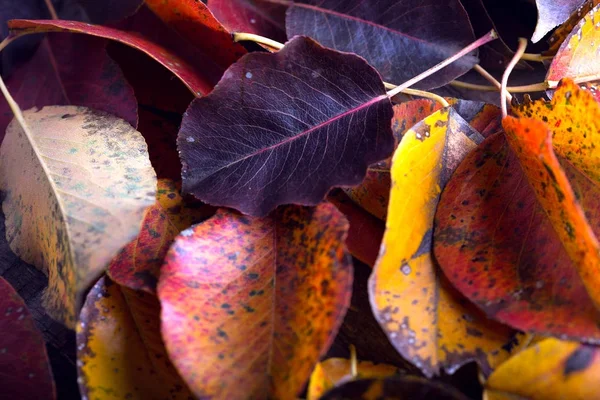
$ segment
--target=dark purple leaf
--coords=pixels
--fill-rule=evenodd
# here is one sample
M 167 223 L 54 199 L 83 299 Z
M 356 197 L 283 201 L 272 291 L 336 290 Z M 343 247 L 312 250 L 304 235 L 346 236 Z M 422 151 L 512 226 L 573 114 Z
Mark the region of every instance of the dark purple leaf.
M 362 56 L 379 71 L 384 80 L 399 85 L 456 53 L 474 40 L 474 34 L 465 10 L 458 0 L 441 1 L 437 0 L 385 0 L 373 1 L 351 0 L 344 1 L 334 0 L 303 0 L 292 4 L 287 12 L 286 25 L 288 38 L 298 35 L 308 35 L 324 45 L 341 51 L 352 52 Z M 467 72 L 478 60 L 472 53 L 417 84 L 414 88 L 429 89 L 441 86 Z
M 22 109 L 52 105 L 73 105 L 84 106 L 108 112 L 125 120 L 135 127 L 137 126 L 137 104 L 133 91 L 125 79 L 116 63 L 109 58 L 105 48 L 107 41 L 97 38 L 61 33 L 53 33 L 44 40 L 32 59 L 13 73 L 7 81 L 7 85 L 12 95 Z M 3 98 L 0 102 L 0 138 L 2 138 L 8 124 L 14 116 Z
M 379 75 L 362 58 L 327 49 L 307 37 L 296 37 L 276 54 L 254 53 L 246 55 L 228 69 L 212 93 L 194 101 L 184 116 L 177 141 L 183 166 L 183 190 L 210 204 L 232 207 L 249 214 L 263 216 L 280 204 L 293 203 L 312 206 L 320 202 L 331 187 L 338 185 L 357 185 L 364 178 L 367 166 L 390 155 L 393 149 L 393 138 L 391 128 L 392 108 Z
M 98 24 L 102 24 L 119 21 L 134 14 L 141 6 L 144 2 L 144 0 L 104 0 L 100 1 L 96 0 L 76 0 L 85 10 L 91 22 Z
M 42 335 L 37 329 L 29 312 L 23 300 L 6 280 L 0 277 L 0 397 L 8 399 L 55 399 L 56 393 L 48 358 Z
M 264 0 L 208 0 L 208 7 L 217 19 L 231 32 L 244 32 L 258 34 L 284 43 L 286 39 L 285 28 L 285 12 L 287 7 L 283 5 L 274 3 Z

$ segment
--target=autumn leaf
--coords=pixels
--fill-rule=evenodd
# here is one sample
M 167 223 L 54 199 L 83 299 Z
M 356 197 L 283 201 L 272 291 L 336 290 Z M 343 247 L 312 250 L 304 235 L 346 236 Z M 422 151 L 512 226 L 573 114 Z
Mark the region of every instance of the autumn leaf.
M 77 2 L 85 9 L 87 15 L 93 23 L 99 24 L 103 24 L 120 21 L 124 18 L 132 15 L 144 4 L 144 0 L 104 0 L 100 2 L 96 0 L 74 0 Z
M 600 32 L 596 26 L 600 8 L 600 4 L 597 5 L 582 18 L 563 42 L 548 69 L 546 80 L 551 86 L 555 86 L 561 79 L 566 77 L 575 79 L 577 82 L 594 81 L 600 79 L 600 69 L 597 60 L 597 46 L 594 44 L 600 42 Z
M 585 0 L 579 8 L 571 14 L 571 15 L 566 21 L 556 28 L 548 40 L 550 47 L 542 54 L 549 55 L 555 55 L 564 41 L 570 34 L 580 21 L 589 12 L 598 4 L 600 4 L 600 0 Z
M 245 32 L 257 34 L 273 39 L 280 42 L 285 42 L 286 38 L 285 29 L 285 15 L 287 7 L 281 4 L 267 0 L 208 0 L 208 6 L 217 19 L 232 32 Z
M 289 41 L 282 50 L 274 54 L 254 53 L 245 56 L 229 68 L 215 90 L 205 97 L 194 100 L 184 117 L 178 138 L 178 146 L 183 166 L 183 190 L 212 205 L 232 207 L 251 215 L 264 216 L 278 205 L 292 203 L 306 205 L 317 205 L 333 186 L 358 184 L 364 177 L 367 166 L 388 156 L 394 147 L 391 129 L 392 108 L 379 75 L 361 58 L 327 49 L 310 39 L 299 37 Z
M 8 23 L 12 35 L 19 36 L 36 33 L 51 32 L 65 32 L 85 34 L 108 39 L 116 41 L 137 49 L 145 53 L 160 63 L 185 83 L 190 90 L 198 96 L 210 92 L 214 83 L 214 77 L 219 68 L 210 66 L 212 62 L 202 62 L 199 54 L 189 51 L 174 53 L 168 49 L 156 44 L 137 33 L 125 31 L 106 26 L 96 25 L 73 21 L 57 20 L 50 21 L 38 20 L 13 20 Z M 162 38 L 168 39 L 167 35 Z
M 474 34 L 465 10 L 458 0 L 452 0 L 441 2 L 433 0 L 423 0 L 363 2 L 358 0 L 350 0 L 342 2 L 335 0 L 304 0 L 291 2 L 286 15 L 286 27 L 287 35 L 290 39 L 296 35 L 306 35 L 316 40 L 323 45 L 337 50 L 355 53 L 363 57 L 379 71 L 385 81 L 397 84 L 402 83 L 448 58 L 474 40 Z M 429 89 L 442 86 L 471 69 L 477 61 L 475 54 L 471 54 L 415 85 L 418 89 Z M 417 60 L 405 56 L 412 53 L 420 55 Z
M 10 125 L 0 151 L 0 186 L 5 195 L 2 205 L 6 218 L 6 235 L 13 251 L 26 262 L 34 265 L 49 276 L 49 286 L 45 293 L 45 304 L 51 316 L 70 326 L 74 326 L 82 294 L 109 264 L 111 258 L 128 242 L 137 235 L 145 208 L 155 201 L 156 179 L 148 158 L 146 145 L 141 135 L 123 120 L 85 108 L 69 106 L 56 106 L 24 112 L 26 126 L 20 126 L 16 120 Z
M 118 65 L 106 53 L 106 41 L 96 38 L 54 33 L 43 40 L 33 57 L 23 66 L 10 75 L 6 83 L 9 90 L 21 108 L 26 109 L 51 105 L 70 105 L 83 106 L 107 112 L 125 120 L 136 128 L 138 120 L 136 99 L 132 89 L 125 79 Z M 4 135 L 6 128 L 14 116 L 7 103 L 1 99 L 0 104 L 0 137 Z M 73 63 L 77 63 L 78 68 L 73 68 Z
M 380 399 L 391 400 L 402 400 L 406 399 L 417 400 L 428 400 L 432 399 L 441 400 L 468 400 L 465 396 L 455 389 L 451 387 L 435 381 L 430 381 L 415 376 L 396 378 L 365 379 L 351 381 L 328 392 L 320 400 L 376 400 Z
M 507 143 L 502 133 L 488 138 L 460 164 L 442 194 L 435 216 L 434 247 L 435 255 L 446 276 L 459 291 L 477 305 L 490 317 L 526 332 L 558 336 L 597 343 L 600 337 L 600 327 L 597 322 L 600 315 L 591 301 L 571 259 L 530 184 L 516 154 Z M 599 194 L 591 182 L 564 162 L 563 167 L 577 191 L 584 210 L 596 210 Z M 534 183 L 547 182 L 550 174 L 558 174 L 553 164 L 547 164 L 549 169 Z M 551 183 L 547 188 L 548 194 L 554 197 L 558 189 L 566 193 L 565 189 Z M 589 217 L 594 229 L 598 223 L 597 212 L 591 212 Z
M 184 200 L 180 194 L 180 185 L 168 179 L 159 179 L 157 189 L 157 198 L 155 204 L 146 209 L 141 230 L 137 237 L 126 246 L 112 261 L 108 269 L 108 273 L 111 279 L 121 285 L 134 290 L 140 290 L 152 294 L 156 294 L 156 286 L 163 261 L 173 241 L 180 232 L 194 224 L 209 217 L 214 211 L 211 207 L 195 204 Z
M 162 333 L 171 359 L 196 396 L 233 399 L 244 398 L 292 398 L 301 391 L 319 357 L 326 351 L 336 334 L 350 301 L 352 281 L 352 264 L 343 244 L 348 223 L 332 205 L 323 204 L 315 208 L 292 206 L 280 208 L 269 217 L 259 218 L 247 217 L 222 209 L 211 219 L 181 233 L 168 254 L 160 276 L 158 292 L 162 307 Z
M 103 276 L 89 292 L 81 312 L 80 321 L 77 328 L 77 360 L 80 392 L 84 398 L 121 399 L 160 399 L 187 400 L 193 397 L 169 360 L 160 333 L 160 305 L 155 296 L 121 287 Z
M 432 253 L 433 220 L 440 194 L 452 173 L 468 152 L 484 139 L 465 122 L 452 107 L 446 107 L 432 114 L 411 128 L 404 136 L 397 149 L 392 162 L 392 184 L 386 229 L 377 263 L 369 281 L 369 292 L 374 315 L 396 349 L 429 377 L 438 374 L 442 368 L 451 373 L 466 362 L 476 360 L 486 374 L 490 372 L 490 359 L 501 355 L 507 357 L 515 343 L 513 331 L 489 320 L 450 286 L 440 274 Z
M 212 59 L 225 69 L 247 52 L 239 43 L 233 42 L 231 35 L 214 17 L 206 5 L 198 0 L 146 0 L 145 4 L 169 26 L 197 48 L 203 50 L 205 54 L 211 54 Z
M 506 400 L 516 398 L 526 400 L 557 400 L 561 399 L 584 400 L 600 399 L 598 384 L 600 380 L 600 348 L 575 342 L 560 341 L 550 337 L 521 352 L 498 367 L 486 382 L 484 398 L 488 400 Z
M 400 369 L 394 366 L 385 364 L 376 364 L 366 361 L 357 362 L 356 367 L 357 376 L 352 376 L 352 364 L 351 360 L 340 358 L 330 358 L 317 364 L 311 375 L 308 387 L 307 400 L 318 400 L 324 394 L 331 389 L 348 381 L 356 379 L 375 378 L 384 378 L 401 373 Z
M 0 377 L 0 391 L 3 397 L 13 399 L 47 399 L 51 400 L 56 398 L 56 391 L 43 337 L 36 327 L 29 311 L 21 298 L 6 280 L 0 277 Z
M 585 0 L 535 0 L 538 12 L 538 21 L 535 31 L 532 36 L 531 40 L 535 43 L 542 39 L 544 36 L 554 28 L 566 21 L 577 8 L 583 4 Z

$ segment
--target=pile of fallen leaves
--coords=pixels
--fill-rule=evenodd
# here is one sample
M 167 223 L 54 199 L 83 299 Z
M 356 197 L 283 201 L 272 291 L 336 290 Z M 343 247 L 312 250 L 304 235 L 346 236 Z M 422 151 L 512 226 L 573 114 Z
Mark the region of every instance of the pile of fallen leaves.
M 0 247 L 0 393 L 10 399 L 468 399 L 600 399 L 600 94 L 594 82 L 600 78 L 600 3 L 594 0 L 442 0 L 195 0 L 0 0 L 1 34 L 0 187 L 2 194 Z

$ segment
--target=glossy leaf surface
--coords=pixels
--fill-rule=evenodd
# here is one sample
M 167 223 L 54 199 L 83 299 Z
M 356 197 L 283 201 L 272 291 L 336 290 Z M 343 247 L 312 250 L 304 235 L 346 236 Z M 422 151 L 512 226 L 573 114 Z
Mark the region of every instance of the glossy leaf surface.
M 73 21 L 58 20 L 54 21 L 34 20 L 14 20 L 9 23 L 10 31 L 15 35 L 22 35 L 31 33 L 54 32 L 67 32 L 85 34 L 114 40 L 142 51 L 163 65 L 184 82 L 193 93 L 200 95 L 209 92 L 212 88 L 211 79 L 202 68 L 207 63 L 191 63 L 182 56 L 177 55 L 147 39 L 139 34 L 125 31 L 105 26 L 94 25 Z
M 592 81 L 600 79 L 600 64 L 597 63 L 597 48 L 596 44 L 600 41 L 600 29 L 596 27 L 598 18 L 600 20 L 600 4 L 597 5 L 582 18 L 562 44 L 548 69 L 546 80 L 550 83 L 556 84 L 563 78 L 568 77 L 580 82 L 587 81 Z
M 583 4 L 584 0 L 535 0 L 538 12 L 538 19 L 536 28 L 531 39 L 534 43 L 540 40 L 549 32 L 554 28 L 564 22 L 570 17 L 572 13 L 576 11 L 579 6 Z
M 136 238 L 127 245 L 111 262 L 108 273 L 112 280 L 123 286 L 136 290 L 142 290 L 151 294 L 155 293 L 161 266 L 168 251 L 173 241 L 178 234 L 192 225 L 210 216 L 213 211 L 212 207 L 205 207 L 185 201 L 180 194 L 180 185 L 168 179 L 159 179 L 157 189 L 157 198 L 155 204 L 146 209 L 141 231 Z
M 68 105 L 83 106 L 107 112 L 125 120 L 134 127 L 137 127 L 138 118 L 137 111 L 137 103 L 133 91 L 125 79 L 118 65 L 106 53 L 106 41 L 97 38 L 55 33 L 44 39 L 32 58 L 25 65 L 14 71 L 6 81 L 7 87 L 17 103 L 23 109 L 53 105 Z M 13 115 L 5 100 L 0 99 L 0 128 L 2 137 Z
M 600 399 L 600 394 L 597 384 L 600 380 L 600 348 L 575 342 L 560 341 L 556 339 L 550 338 L 541 341 L 502 364 L 490 377 L 485 384 L 485 395 L 487 400 L 523 399 L 528 400 L 549 400 L 570 399 L 577 400 Z
M 193 102 L 184 117 L 177 141 L 183 165 L 183 190 L 210 204 L 235 208 L 247 214 L 263 216 L 279 205 L 289 203 L 316 206 L 333 186 L 358 184 L 364 177 L 367 166 L 388 156 L 394 147 L 391 129 L 392 107 L 378 73 L 359 57 L 327 49 L 308 38 L 299 37 L 289 41 L 282 50 L 273 54 L 249 53 L 227 70 L 223 78 L 212 93 Z
M 158 286 L 158 292 L 162 307 L 162 332 L 171 359 L 196 396 L 234 399 L 257 398 L 292 398 L 301 391 L 319 357 L 327 350 L 337 332 L 350 301 L 352 278 L 352 263 L 343 245 L 348 223 L 331 204 L 323 204 L 315 208 L 292 206 L 281 208 L 267 218 L 250 218 L 223 209 L 207 221 L 183 232 L 176 240 L 166 259 Z
M 112 257 L 138 233 L 145 208 L 154 202 L 156 187 L 156 177 L 148 159 L 147 148 L 142 136 L 123 120 L 85 108 L 69 106 L 57 106 L 25 112 L 27 132 L 14 121 L 9 127 L 0 151 L 0 164 L 1 188 L 7 194 L 2 205 L 6 218 L 6 235 L 13 251 L 26 262 L 34 265 L 49 276 L 49 286 L 45 293 L 45 304 L 51 316 L 70 326 L 74 326 L 82 294 L 108 265 Z
M 460 164 L 442 194 L 435 218 L 434 247 L 435 255 L 445 274 L 456 288 L 493 318 L 526 332 L 575 338 L 591 342 L 600 342 L 600 328 L 597 323 L 600 316 L 589 297 L 573 263 L 569 257 L 546 213 L 538 201 L 517 156 L 511 149 L 501 133 L 487 139 Z M 592 183 L 564 162 L 563 166 L 594 228 L 598 232 L 597 200 L 600 195 Z M 546 190 L 556 191 L 552 183 Z M 546 179 L 549 171 L 540 178 Z
M 317 364 L 310 378 L 307 395 L 307 400 L 318 400 L 324 394 L 331 389 L 353 379 L 384 378 L 398 374 L 401 371 L 397 367 L 385 364 L 376 364 L 366 361 L 357 362 L 357 376 L 352 375 L 352 364 L 350 360 L 341 358 L 330 358 Z
M 403 1 L 389 0 L 375 2 L 326 0 L 303 0 L 291 3 L 286 15 L 286 29 L 288 38 L 298 35 L 310 36 L 325 46 L 342 51 L 355 53 L 363 57 L 379 71 L 385 81 L 397 84 L 402 83 L 448 58 L 473 41 L 474 35 L 467 14 L 458 0 L 453 0 L 441 2 L 433 0 L 407 0 Z M 478 60 L 473 54 L 461 59 L 439 72 L 415 85 L 415 88 L 429 89 L 441 86 L 468 71 Z M 406 54 L 419 54 L 418 59 L 408 58 Z
M 490 372 L 490 357 L 510 354 L 503 347 L 511 348 L 514 334 L 510 329 L 488 319 L 449 285 L 439 271 L 432 252 L 433 221 L 440 194 L 454 170 L 462 160 L 484 138 L 464 121 L 453 108 L 444 108 L 434 113 L 411 128 L 404 136 L 397 149 L 392 162 L 392 185 L 385 233 L 377 262 L 369 281 L 369 292 L 374 315 L 396 349 L 429 377 L 437 374 L 443 369 L 451 373 L 464 363 L 474 360 L 478 362 L 485 374 Z
M 597 5 L 600 4 L 600 0 L 585 0 L 581 6 L 576 11 L 572 13 L 570 17 L 554 31 L 548 40 L 550 47 L 544 54 L 555 55 L 564 41 L 570 34 L 582 18 Z
M 191 393 L 169 360 L 160 333 L 160 305 L 155 296 L 121 287 L 103 276 L 89 292 L 80 317 L 80 322 L 77 327 L 78 369 L 80 391 L 83 397 L 94 399 L 160 399 L 187 400 L 191 398 Z
M 367 379 L 351 381 L 326 393 L 321 399 L 326 400 L 400 400 L 406 399 L 417 400 L 466 400 L 466 397 L 451 387 L 437 382 L 431 381 L 416 377 L 404 377 L 402 378 Z
M 0 392 L 6 399 L 45 399 L 52 400 L 56 398 L 56 392 L 43 337 L 35 325 L 31 315 L 24 302 L 8 282 L 0 277 Z

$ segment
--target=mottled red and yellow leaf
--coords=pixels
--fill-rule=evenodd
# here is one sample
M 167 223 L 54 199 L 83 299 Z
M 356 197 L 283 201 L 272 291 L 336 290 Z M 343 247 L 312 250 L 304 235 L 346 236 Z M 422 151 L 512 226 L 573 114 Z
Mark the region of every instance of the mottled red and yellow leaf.
M 294 398 L 302 389 L 319 357 L 326 351 L 336 334 L 350 301 L 352 278 L 352 264 L 344 245 L 347 228 L 346 219 L 330 204 L 324 203 L 315 208 L 292 206 L 280 208 L 268 218 L 250 218 L 222 209 L 212 218 L 181 233 L 168 254 L 159 279 L 158 292 L 162 307 L 162 333 L 171 359 L 196 396 L 233 399 L 260 398 Z

